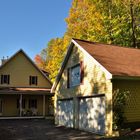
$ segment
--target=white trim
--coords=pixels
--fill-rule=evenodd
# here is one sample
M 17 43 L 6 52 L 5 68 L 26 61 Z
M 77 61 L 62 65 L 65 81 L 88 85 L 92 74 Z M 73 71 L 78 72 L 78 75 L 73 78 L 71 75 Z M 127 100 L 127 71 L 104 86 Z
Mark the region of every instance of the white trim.
M 44 77 L 48 80 L 51 85 L 52 83 L 48 77 L 44 74 L 32 60 L 21 48 L 19 51 L 18 51 L 7 60 L 4 64 L 0 66 L 0 69 L 4 66 L 10 61 L 19 53 L 20 53 L 20 52 L 24 54 L 24 55 L 32 64 Z
M 19 52 L 22 52 L 28 59 L 39 72 L 51 83 L 49 84 L 52 84 L 50 80 L 38 67 L 27 54 L 21 49 Z
M 54 93 L 56 88 L 57 88 L 58 83 L 60 79 L 59 79 L 62 75 L 60 74 L 62 74 L 64 69 L 67 62 L 67 59 L 69 59 L 69 56 L 74 45 L 77 46 L 77 47 L 91 58 L 91 60 L 93 60 L 95 64 L 101 67 L 102 71 L 106 73 L 108 81 L 110 79 L 112 79 L 112 74 L 103 66 L 95 59 L 85 50 L 73 39 L 72 39 L 70 44 L 67 50 L 67 52 L 64 58 L 61 66 L 59 70 L 58 74 L 54 83 L 53 84 L 52 88 L 51 89 L 51 93 Z
M 20 117 L 22 116 L 22 94 L 20 94 L 19 105 Z
M 46 114 L 45 104 L 46 106 L 46 101 L 45 100 L 46 96 L 44 94 L 43 97 L 43 102 L 42 103 L 43 107 L 42 105 L 43 113 L 44 118 Z
M 91 60 L 93 60 L 95 64 L 101 67 L 102 71 L 104 71 L 108 76 L 108 80 L 111 79 L 112 79 L 112 74 L 103 66 L 95 59 L 94 58 L 93 56 L 92 56 L 84 49 L 74 40 L 72 38 L 72 43 L 74 43 L 77 47 L 91 58 Z
M 67 63 L 66 59 L 67 60 L 67 58 L 69 55 L 73 46 L 73 43 L 70 43 L 69 47 L 67 48 L 66 55 L 64 57 L 63 61 L 62 61 L 62 63 L 59 69 L 58 74 L 56 77 L 55 81 L 54 81 L 53 85 L 52 84 L 51 93 L 55 92 L 55 90 L 59 81 L 59 76 L 61 76 L 62 73 L 63 72 L 63 69 L 65 67 L 65 63 Z M 66 61 L 66 62 L 65 61 Z

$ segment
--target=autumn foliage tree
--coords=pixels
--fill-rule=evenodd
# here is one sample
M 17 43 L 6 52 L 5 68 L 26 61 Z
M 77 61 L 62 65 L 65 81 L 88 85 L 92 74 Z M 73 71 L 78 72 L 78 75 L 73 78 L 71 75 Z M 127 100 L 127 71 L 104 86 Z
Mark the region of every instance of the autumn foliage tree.
M 43 62 L 37 64 L 42 65 L 43 68 L 50 72 L 50 77 L 53 82 L 59 70 L 59 69 L 65 54 L 68 45 L 71 39 L 71 38 L 75 38 L 105 43 L 118 45 L 137 48 L 140 48 L 140 0 L 73 0 L 72 5 L 69 12 L 69 16 L 65 19 L 67 24 L 67 29 L 63 37 L 61 38 L 57 38 L 53 39 L 48 43 L 48 47 L 44 49 L 44 53 L 39 55 L 43 58 Z
M 48 46 L 46 52 L 47 56 L 46 54 L 46 65 L 45 69 L 50 73 L 50 78 L 53 82 L 54 81 L 57 74 L 58 74 L 58 70 L 59 70 L 63 59 L 65 54 L 68 43 L 68 41 L 63 38 L 55 38 L 57 39 L 52 39 L 48 44 Z
M 37 64 L 40 69 L 45 69 L 46 62 L 45 61 L 41 56 L 42 55 L 37 54 L 34 59 L 36 64 Z

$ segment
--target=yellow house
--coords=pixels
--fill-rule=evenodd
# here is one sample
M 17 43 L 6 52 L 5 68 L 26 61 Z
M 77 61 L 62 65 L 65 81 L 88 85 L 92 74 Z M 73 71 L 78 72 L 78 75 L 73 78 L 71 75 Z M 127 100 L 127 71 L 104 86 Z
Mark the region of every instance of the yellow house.
M 37 67 L 31 59 L 27 56 L 23 50 L 20 50 L 10 58 L 6 60 L 7 59 L 2 59 L 2 63 L 0 67 L 0 117 L 28 117 L 35 116 L 44 117 L 48 115 L 52 115 L 53 112 L 51 104 L 51 99 L 53 95 L 53 94 L 50 93 L 50 91 L 52 84 L 49 79 L 47 75 Z
M 56 80 L 53 85 L 51 92 L 55 93 L 55 124 L 62 125 L 101 134 L 104 135 L 112 135 L 113 129 L 112 127 L 113 123 L 113 104 L 113 100 L 116 94 L 120 92 L 129 92 L 129 98 L 126 104 L 124 114 L 125 118 L 125 123 L 136 123 L 140 122 L 140 50 L 116 46 L 97 43 L 81 40 L 76 39 L 72 39 L 66 55 L 63 62 Z

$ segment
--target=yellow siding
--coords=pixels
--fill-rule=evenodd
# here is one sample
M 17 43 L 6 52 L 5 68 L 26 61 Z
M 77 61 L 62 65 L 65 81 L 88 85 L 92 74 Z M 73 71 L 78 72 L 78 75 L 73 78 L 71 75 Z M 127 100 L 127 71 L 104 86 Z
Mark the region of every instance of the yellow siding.
M 77 95 L 87 96 L 90 95 L 104 93 L 110 93 L 112 92 L 111 87 L 111 81 L 106 79 L 108 78 L 106 75 L 102 70 L 101 66 L 97 66 L 91 58 L 86 54 L 85 54 L 81 51 L 76 48 L 78 47 L 74 47 L 74 49 L 71 56 L 70 57 L 68 62 L 63 73 L 60 81 L 57 87 L 56 93 L 57 91 L 59 96 L 59 92 L 61 92 L 60 98 L 62 97 L 66 98 L 69 97 L 73 97 Z M 79 63 L 81 61 L 85 62 L 84 63 L 84 84 L 83 84 L 79 86 L 73 87 L 69 89 L 67 87 L 67 69 L 70 67 L 75 65 Z
M 113 90 L 114 92 L 118 91 L 116 92 L 121 92 L 128 91 L 129 93 L 129 95 L 125 109 L 125 112 L 126 122 L 136 122 L 140 121 L 140 81 L 136 80 L 114 80 L 113 83 Z
M 11 95 L 5 96 L 3 94 L 2 98 L 3 104 L 3 111 L 2 116 L 17 116 L 18 113 L 17 104 L 16 105 L 17 101 L 18 96 L 17 95 L 15 96 Z
M 3 103 L 3 111 L 1 115 L 2 116 L 19 116 L 19 108 L 17 108 L 17 99 L 21 98 L 20 97 L 20 95 L 0 95 L 0 99 L 2 99 Z M 37 115 L 41 116 L 42 114 L 43 116 L 43 94 L 42 96 L 40 95 L 34 95 L 36 96 L 30 95 L 22 95 L 22 98 L 26 100 L 25 110 L 28 110 L 29 108 L 29 99 L 37 99 Z
M 9 74 L 10 76 L 10 83 L 9 85 L 5 84 L 0 85 L 0 87 L 5 86 L 14 87 L 42 87 L 51 88 L 51 84 L 48 81 L 37 69 L 37 67 L 36 69 L 22 52 L 21 52 L 19 53 L 14 57 L 13 57 L 11 61 L 10 61 L 0 69 L 0 75 L 3 74 Z M 35 85 L 29 85 L 29 77 L 30 75 L 34 76 L 38 76 L 38 84 L 37 86 Z
M 59 83 L 56 89 L 55 99 L 63 98 L 67 98 L 79 96 L 88 96 L 96 94 L 105 94 L 106 98 L 106 113 L 107 111 L 106 120 L 106 132 L 111 134 L 112 130 L 112 108 L 111 110 L 112 102 L 112 85 L 111 81 L 108 77 L 107 73 L 103 71 L 102 66 L 98 65 L 91 57 L 81 50 L 74 46 L 73 50 L 65 68 Z M 68 89 L 67 86 L 67 69 L 72 66 L 79 63 L 81 61 L 83 61 L 84 65 L 84 83 L 79 86 L 73 87 Z M 56 101 L 54 102 L 56 103 Z M 56 108 L 56 104 L 55 105 Z

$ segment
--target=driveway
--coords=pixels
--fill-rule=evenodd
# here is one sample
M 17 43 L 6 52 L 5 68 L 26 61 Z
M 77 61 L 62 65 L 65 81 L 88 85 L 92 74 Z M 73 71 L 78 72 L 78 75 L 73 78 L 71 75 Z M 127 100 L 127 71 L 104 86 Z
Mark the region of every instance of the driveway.
M 74 140 L 91 139 L 97 138 L 99 137 L 94 135 L 94 134 L 68 128 L 62 127 L 58 127 L 54 125 L 54 121 L 53 120 L 35 119 L 33 120 L 0 120 L 0 140 Z
M 0 120 L 0 140 L 140 140 L 140 131 L 136 132 L 133 132 L 128 135 L 116 138 L 104 138 L 100 136 L 98 136 L 92 133 L 82 131 L 69 128 L 62 127 L 58 127 L 54 125 L 54 121 L 53 120 L 37 119 L 32 119 L 30 120 Z

